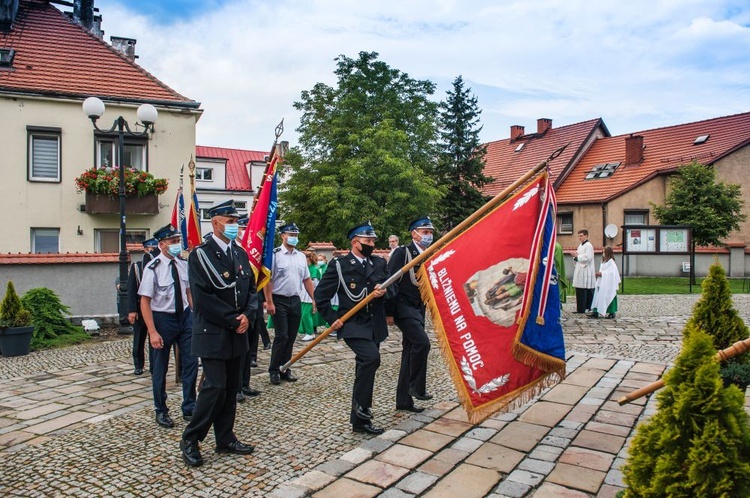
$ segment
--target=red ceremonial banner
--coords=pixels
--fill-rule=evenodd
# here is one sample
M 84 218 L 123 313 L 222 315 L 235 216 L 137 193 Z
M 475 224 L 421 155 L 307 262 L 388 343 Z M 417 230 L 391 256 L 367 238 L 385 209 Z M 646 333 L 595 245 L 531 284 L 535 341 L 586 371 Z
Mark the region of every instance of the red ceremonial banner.
M 478 423 L 500 408 L 509 408 L 527 401 L 545 387 L 559 381 L 565 370 L 565 360 L 535 350 L 520 342 L 531 308 L 537 274 L 546 272 L 546 267 L 540 268 L 544 222 L 549 204 L 544 204 L 547 175 L 543 174 L 504 201 L 465 231 L 435 252 L 420 268 L 419 276 L 422 295 L 430 310 L 444 356 L 460 398 L 472 423 Z M 562 334 L 559 323 L 555 323 L 561 337 L 558 346 L 562 345 Z M 559 300 L 549 305 L 559 307 Z

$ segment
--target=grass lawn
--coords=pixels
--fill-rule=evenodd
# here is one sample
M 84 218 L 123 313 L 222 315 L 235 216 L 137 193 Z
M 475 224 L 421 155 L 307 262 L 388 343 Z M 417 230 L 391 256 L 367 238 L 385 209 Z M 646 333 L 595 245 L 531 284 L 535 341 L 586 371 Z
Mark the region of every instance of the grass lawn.
M 624 293 L 618 288 L 618 294 L 635 295 L 658 294 L 689 294 L 689 277 L 624 277 Z M 732 293 L 746 293 L 750 292 L 750 278 L 743 291 L 743 278 L 739 279 L 729 279 L 730 289 Z M 701 291 L 702 278 L 697 278 L 697 285 L 692 285 L 692 293 L 699 294 Z

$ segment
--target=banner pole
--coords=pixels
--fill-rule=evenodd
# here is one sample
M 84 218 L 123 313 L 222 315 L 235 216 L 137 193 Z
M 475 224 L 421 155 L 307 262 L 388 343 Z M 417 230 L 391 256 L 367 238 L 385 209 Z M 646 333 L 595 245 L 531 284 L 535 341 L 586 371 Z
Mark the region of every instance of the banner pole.
M 616 400 L 621 406 L 652 393 L 666 385 L 663 379 L 660 379 L 626 395 Z M 731 358 L 746 353 L 750 348 L 750 338 L 736 342 L 729 347 L 716 353 L 715 359 L 720 362 L 724 362 Z
M 549 161 L 559 156 L 567 146 L 567 144 L 551 154 L 549 158 L 541 162 L 494 197 L 471 215 L 443 236 L 435 243 L 426 248 L 421 254 L 413 259 L 379 286 L 380 289 L 384 289 L 391 285 L 414 266 L 419 264 L 461 232 L 472 224 L 506 198 L 530 179 L 547 167 Z M 309 343 L 286 363 L 280 367 L 280 372 L 284 372 L 330 334 L 334 330 L 330 327 Z M 374 294 L 369 294 L 338 320 L 345 322 L 356 314 L 374 298 Z

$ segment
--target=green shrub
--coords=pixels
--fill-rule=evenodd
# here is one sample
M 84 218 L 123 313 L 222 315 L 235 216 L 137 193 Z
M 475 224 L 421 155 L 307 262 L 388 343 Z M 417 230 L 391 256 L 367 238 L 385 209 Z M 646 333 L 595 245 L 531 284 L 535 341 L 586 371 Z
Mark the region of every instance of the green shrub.
M 657 394 L 658 412 L 638 427 L 629 450 L 630 456 L 623 470 L 626 486 L 625 497 L 727 497 L 750 496 L 750 427 L 747 414 L 744 409 L 744 394 L 735 386 L 723 387 L 711 337 L 702 331 L 692 322 L 686 325 L 682 350 L 673 367 L 665 376 L 665 388 Z
M 25 309 L 16 291 L 12 281 L 8 281 L 5 295 L 0 306 L 0 327 L 25 327 L 31 324 L 32 317 L 29 311 Z
M 89 339 L 82 327 L 73 325 L 65 316 L 69 314 L 69 307 L 63 304 L 55 292 L 47 288 L 34 288 L 25 293 L 22 299 L 23 305 L 31 311 L 35 328 L 31 344 L 32 349 L 39 349 L 79 343 Z

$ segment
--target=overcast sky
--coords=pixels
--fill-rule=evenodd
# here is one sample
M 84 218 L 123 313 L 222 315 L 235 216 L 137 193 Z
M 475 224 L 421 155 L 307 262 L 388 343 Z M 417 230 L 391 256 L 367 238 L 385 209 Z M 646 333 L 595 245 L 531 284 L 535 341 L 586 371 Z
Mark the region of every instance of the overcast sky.
M 334 83 L 335 56 L 342 54 L 355 59 L 360 51 L 378 51 L 381 60 L 417 79 L 430 79 L 438 85 L 434 100 L 441 100 L 458 74 L 479 98 L 483 142 L 508 138 L 510 125 L 519 124 L 535 132 L 537 118 L 552 118 L 554 127 L 602 117 L 613 135 L 750 111 L 750 4 L 745 0 L 592 1 L 578 0 L 412 1 L 175 0 L 95 0 L 103 19 L 106 42 L 111 35 L 137 38 L 138 63 L 181 94 L 202 103 L 204 113 L 197 127 L 197 144 L 266 151 L 272 143 L 274 126 L 285 117 L 285 139 L 295 145 L 300 116 L 291 105 L 317 82 Z

